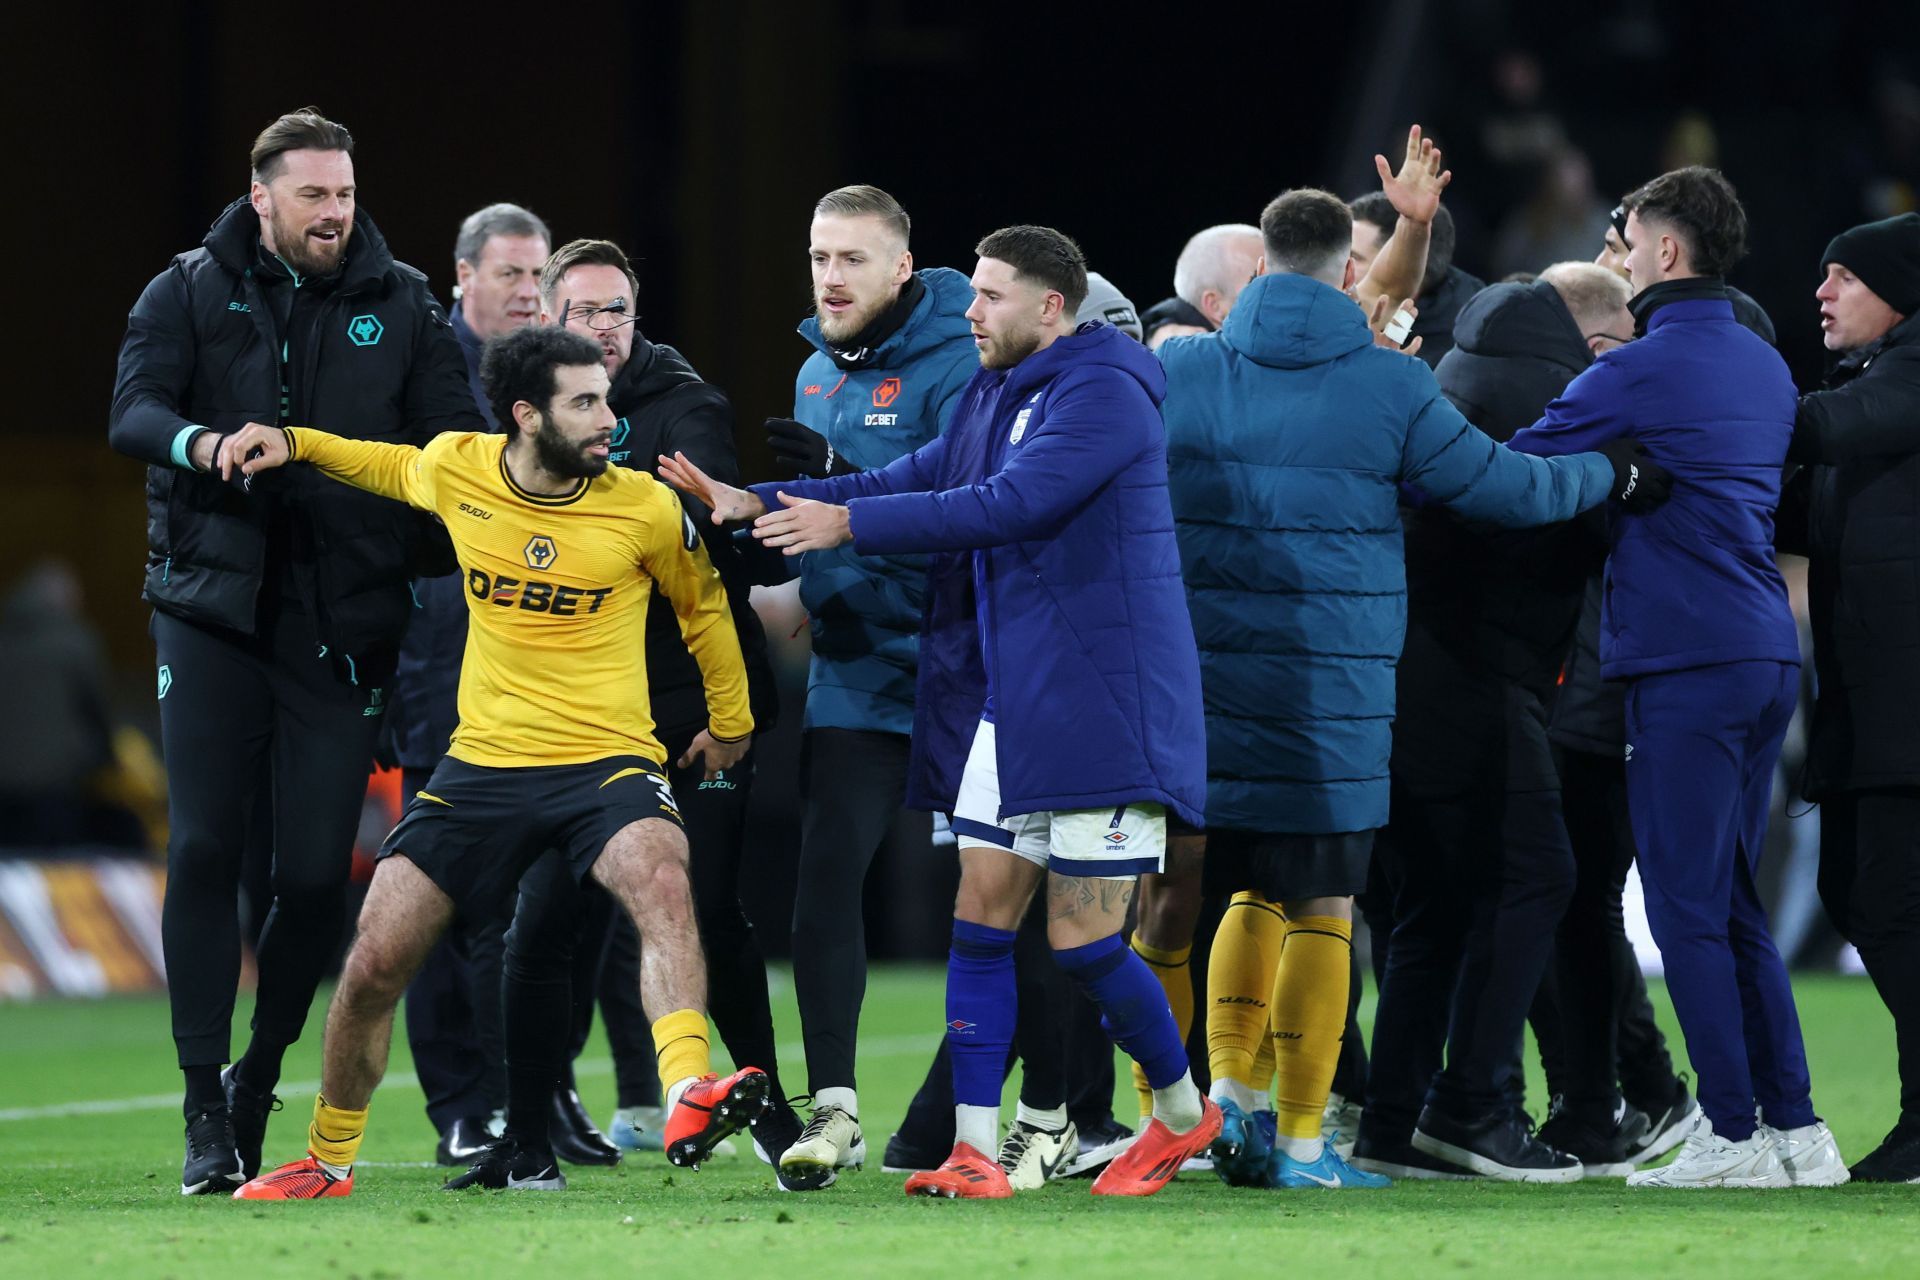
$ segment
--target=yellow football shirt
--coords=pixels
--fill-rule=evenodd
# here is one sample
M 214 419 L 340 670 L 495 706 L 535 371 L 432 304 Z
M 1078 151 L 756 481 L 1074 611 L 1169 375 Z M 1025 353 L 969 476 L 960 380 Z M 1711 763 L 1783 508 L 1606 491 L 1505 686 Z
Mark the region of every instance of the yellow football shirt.
M 655 581 L 678 615 L 683 635 L 703 674 L 713 736 L 732 742 L 752 732 L 744 665 L 722 582 L 675 493 L 647 473 L 614 466 L 562 496 L 533 495 L 517 486 L 504 465 L 505 436 L 473 432 L 445 432 L 424 447 L 346 439 L 305 427 L 287 429 L 293 458 L 347 484 L 433 512 L 447 525 L 464 575 L 470 624 L 459 684 L 459 721 L 449 754 L 463 762 L 492 767 L 576 764 L 628 753 L 666 763 L 651 720 L 644 653 L 646 611 Z

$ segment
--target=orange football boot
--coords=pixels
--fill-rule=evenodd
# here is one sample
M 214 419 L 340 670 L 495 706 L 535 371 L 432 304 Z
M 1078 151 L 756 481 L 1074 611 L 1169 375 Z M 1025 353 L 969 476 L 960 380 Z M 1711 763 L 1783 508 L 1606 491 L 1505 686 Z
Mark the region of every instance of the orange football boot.
M 770 1084 L 766 1071 L 746 1065 L 723 1079 L 712 1072 L 696 1080 L 681 1095 L 666 1122 L 662 1139 L 667 1157 L 674 1166 L 696 1168 L 709 1157 L 714 1147 L 723 1139 L 748 1127 L 768 1109 Z
M 958 1142 L 944 1163 L 937 1170 L 916 1172 L 907 1181 L 904 1189 L 907 1195 L 933 1196 L 951 1198 L 1011 1198 L 1013 1190 L 1004 1170 L 994 1159 L 964 1142 Z
M 1152 1120 L 1126 1151 L 1112 1161 L 1093 1183 L 1092 1195 L 1145 1196 L 1154 1194 L 1172 1180 L 1186 1160 L 1206 1149 L 1220 1134 L 1223 1116 L 1219 1106 L 1211 1100 L 1203 1098 L 1203 1115 L 1198 1125 L 1184 1133 L 1176 1134 L 1158 1119 Z
M 310 1154 L 306 1159 L 284 1165 L 247 1182 L 233 1192 L 233 1198 L 249 1200 L 289 1200 L 346 1197 L 351 1194 L 353 1182 L 350 1170 L 346 1179 L 336 1179 Z

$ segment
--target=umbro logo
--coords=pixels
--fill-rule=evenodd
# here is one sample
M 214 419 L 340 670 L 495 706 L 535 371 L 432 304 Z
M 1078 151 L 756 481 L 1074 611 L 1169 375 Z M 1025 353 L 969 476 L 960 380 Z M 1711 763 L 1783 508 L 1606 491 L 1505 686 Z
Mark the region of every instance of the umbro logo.
M 957 1034 L 967 1034 L 976 1029 L 977 1024 L 959 1019 L 953 1019 L 946 1024 L 949 1030 Z

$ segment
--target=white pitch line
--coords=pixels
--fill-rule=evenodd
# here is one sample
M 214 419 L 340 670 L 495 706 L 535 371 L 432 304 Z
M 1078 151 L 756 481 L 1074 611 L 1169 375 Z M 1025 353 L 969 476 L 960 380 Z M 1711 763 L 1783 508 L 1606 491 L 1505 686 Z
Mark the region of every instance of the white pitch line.
M 0 1109 L 0 1122 L 82 1117 L 179 1108 L 182 1099 L 177 1092 L 129 1098 L 88 1100 L 38 1106 Z M 938 1044 L 938 1034 L 930 1032 L 925 1035 L 874 1037 L 859 1044 L 860 1057 L 888 1058 L 924 1055 L 931 1057 Z M 316 1095 L 320 1086 L 318 1079 L 279 1083 L 275 1091 L 284 1098 Z M 610 1058 L 581 1059 L 574 1066 L 576 1076 L 610 1075 L 614 1067 Z M 383 1087 L 418 1087 L 418 1076 L 412 1072 L 395 1072 L 384 1078 Z M 804 1057 L 804 1047 L 798 1042 L 776 1045 L 780 1058 L 799 1063 Z

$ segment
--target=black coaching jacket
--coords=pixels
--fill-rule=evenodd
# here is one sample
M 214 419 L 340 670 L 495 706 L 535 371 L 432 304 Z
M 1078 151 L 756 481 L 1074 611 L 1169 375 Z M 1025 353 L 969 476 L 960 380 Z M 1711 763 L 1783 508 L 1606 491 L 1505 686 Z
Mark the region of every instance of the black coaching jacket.
M 420 272 L 396 261 L 365 211 L 356 212 L 345 264 L 332 279 L 299 279 L 261 250 L 257 216 L 243 197 L 224 210 L 199 248 L 176 256 L 134 304 L 120 354 L 108 434 L 113 448 L 148 463 L 149 550 L 144 595 L 155 608 L 187 621 L 253 635 L 267 593 L 311 613 L 341 677 L 365 683 L 389 673 L 411 609 L 410 572 L 445 555 L 444 533 L 418 512 L 297 468 L 278 469 L 246 490 L 189 469 L 184 452 L 195 425 L 225 434 L 252 422 L 310 425 L 353 438 L 424 444 L 440 431 L 482 429 L 454 332 Z

